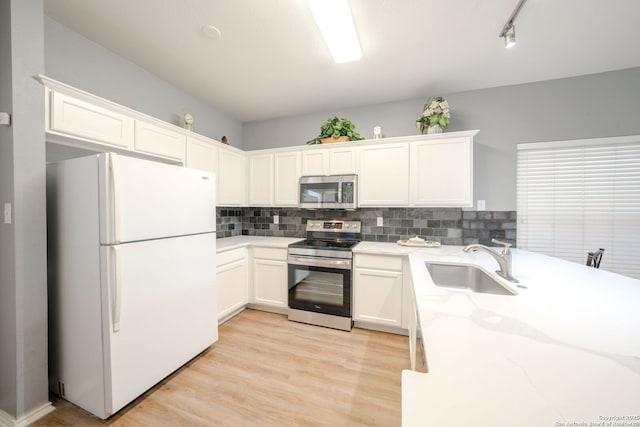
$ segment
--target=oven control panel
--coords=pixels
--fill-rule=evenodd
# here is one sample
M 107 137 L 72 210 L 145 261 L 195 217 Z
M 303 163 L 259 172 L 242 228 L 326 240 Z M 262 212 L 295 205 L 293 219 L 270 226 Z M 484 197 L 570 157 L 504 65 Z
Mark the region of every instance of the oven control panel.
M 307 223 L 307 231 L 315 231 L 338 232 L 343 232 L 360 233 L 361 227 L 361 221 L 353 221 L 331 220 L 309 220 Z

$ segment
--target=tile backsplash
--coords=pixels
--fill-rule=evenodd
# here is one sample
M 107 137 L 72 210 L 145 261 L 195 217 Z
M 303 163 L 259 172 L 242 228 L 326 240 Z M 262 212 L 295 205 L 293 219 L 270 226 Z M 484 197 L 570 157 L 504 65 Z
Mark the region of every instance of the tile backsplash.
M 516 246 L 516 211 L 467 211 L 457 208 L 363 208 L 352 211 L 338 210 L 313 210 L 294 208 L 221 208 L 217 209 L 217 238 L 241 235 L 296 237 L 305 238 L 306 221 L 310 219 L 331 219 L 362 220 L 362 239 L 368 241 L 393 242 L 417 235 L 429 240 L 435 240 L 447 245 L 464 245 L 474 243 L 479 243 L 491 246 L 491 239 L 496 238 L 507 241 Z M 377 226 L 377 217 L 383 217 L 383 226 Z M 274 224 L 274 215 L 279 215 L 279 224 Z

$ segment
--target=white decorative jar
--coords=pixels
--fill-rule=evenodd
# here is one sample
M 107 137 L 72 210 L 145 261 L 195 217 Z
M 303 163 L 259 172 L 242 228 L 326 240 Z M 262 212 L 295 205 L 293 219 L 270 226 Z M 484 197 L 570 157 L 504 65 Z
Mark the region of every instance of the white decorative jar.
M 441 127 L 438 125 L 434 125 L 436 126 L 431 126 L 427 128 L 427 134 L 433 134 L 442 133 L 443 131 Z

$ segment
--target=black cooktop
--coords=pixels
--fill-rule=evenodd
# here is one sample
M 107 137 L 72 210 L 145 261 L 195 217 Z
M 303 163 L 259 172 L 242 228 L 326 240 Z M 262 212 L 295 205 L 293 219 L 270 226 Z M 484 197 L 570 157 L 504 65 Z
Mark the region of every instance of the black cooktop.
M 325 248 L 339 250 L 349 250 L 356 245 L 359 241 L 349 240 L 333 240 L 311 239 L 308 239 L 290 244 L 289 247 L 308 248 L 316 248 L 321 249 Z

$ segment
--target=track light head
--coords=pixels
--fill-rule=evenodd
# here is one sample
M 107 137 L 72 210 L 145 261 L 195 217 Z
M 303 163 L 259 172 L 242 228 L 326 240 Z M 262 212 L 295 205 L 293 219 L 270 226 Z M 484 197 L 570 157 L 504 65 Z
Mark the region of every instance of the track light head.
M 510 48 L 516 45 L 515 26 L 511 23 L 508 28 L 506 30 L 503 35 L 505 42 L 505 46 L 506 48 Z
M 514 22 L 517 16 L 520 11 L 526 0 L 519 0 L 517 5 L 511 15 L 507 20 L 500 33 L 498 37 L 504 38 L 505 42 L 505 47 L 508 48 L 515 46 L 516 42 L 515 29 Z

